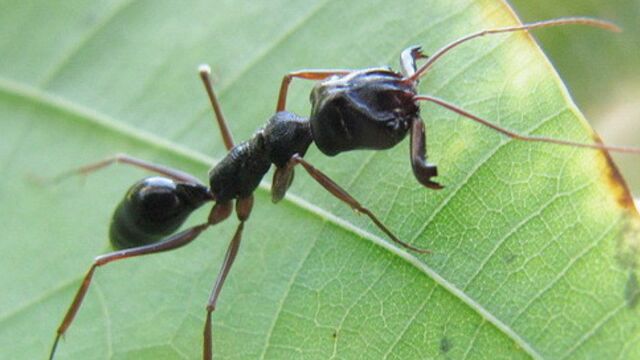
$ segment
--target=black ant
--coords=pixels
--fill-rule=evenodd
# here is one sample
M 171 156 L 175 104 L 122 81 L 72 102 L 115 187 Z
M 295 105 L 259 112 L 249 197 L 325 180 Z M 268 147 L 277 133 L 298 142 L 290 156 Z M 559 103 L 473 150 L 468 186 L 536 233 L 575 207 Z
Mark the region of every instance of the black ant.
M 358 212 L 367 215 L 393 242 L 418 253 L 430 253 L 426 249 L 401 241 L 370 211 L 326 175 L 302 158 L 312 142 L 326 155 L 333 156 L 342 152 L 359 149 L 383 150 L 393 147 L 410 134 L 410 156 L 413 173 L 420 184 L 432 189 L 442 189 L 441 185 L 431 179 L 438 174 L 436 166 L 427 162 L 425 144 L 425 127 L 419 115 L 419 101 L 432 102 L 489 127 L 514 139 L 622 152 L 640 153 L 640 149 L 580 143 L 562 140 L 521 135 L 497 126 L 439 98 L 418 94 L 416 86 L 419 80 L 440 57 L 464 42 L 486 35 L 568 24 L 579 24 L 597 27 L 612 31 L 620 31 L 615 25 L 604 21 L 587 18 L 562 18 L 528 24 L 480 31 L 463 37 L 443 47 L 430 57 L 425 56 L 419 47 L 409 47 L 400 54 L 401 74 L 384 67 L 359 70 L 303 70 L 285 74 L 281 86 L 275 114 L 251 139 L 235 145 L 210 81 L 210 69 L 205 64 L 199 71 L 214 111 L 228 153 L 209 173 L 210 188 L 186 173 L 125 155 L 120 155 L 82 167 L 67 174 L 87 174 L 114 163 L 129 164 L 164 176 L 143 178 L 132 186 L 116 209 L 110 226 L 110 240 L 116 251 L 96 257 L 58 329 L 50 354 L 52 360 L 60 338 L 71 324 L 87 292 L 96 268 L 118 260 L 172 250 L 188 244 L 208 228 L 228 218 L 234 207 L 240 222 L 227 250 L 226 255 L 207 304 L 204 330 L 203 359 L 212 359 L 212 315 L 222 288 L 239 249 L 244 225 L 253 208 L 253 193 L 272 164 L 276 166 L 272 183 L 272 201 L 277 202 L 283 198 L 292 182 L 295 166 L 299 165 L 326 190 Z M 288 87 L 293 78 L 318 81 L 311 94 L 312 111 L 309 120 L 285 110 Z M 209 201 L 215 202 L 206 222 L 175 233 L 193 211 Z M 418 68 L 416 61 L 426 59 L 425 63 Z

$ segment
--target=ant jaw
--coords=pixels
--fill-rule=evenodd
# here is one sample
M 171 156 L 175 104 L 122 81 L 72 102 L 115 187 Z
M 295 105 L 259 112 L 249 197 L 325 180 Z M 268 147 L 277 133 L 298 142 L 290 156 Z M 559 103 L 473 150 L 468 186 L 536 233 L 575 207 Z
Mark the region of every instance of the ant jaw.
M 444 188 L 444 186 L 438 183 L 431 181 L 429 181 L 423 184 L 423 185 L 428 188 L 435 190 L 440 190 Z
M 403 53 L 406 53 L 416 60 L 421 59 L 428 59 L 429 55 L 424 54 L 423 49 L 422 51 L 422 46 L 418 45 L 414 46 L 412 46 L 406 49 Z
M 430 179 L 437 176 L 437 166 L 430 164 L 423 164 L 425 165 L 415 164 L 418 165 L 414 169 L 414 174 L 419 183 L 426 187 L 430 189 L 436 190 L 440 190 L 444 188 L 444 186 Z

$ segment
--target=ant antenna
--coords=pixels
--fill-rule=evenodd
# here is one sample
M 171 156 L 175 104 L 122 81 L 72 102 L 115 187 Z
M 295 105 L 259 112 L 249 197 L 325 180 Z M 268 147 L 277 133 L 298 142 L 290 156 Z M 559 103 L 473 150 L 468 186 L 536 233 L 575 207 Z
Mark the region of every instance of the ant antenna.
M 198 67 L 199 74 L 207 93 L 215 114 L 216 120 L 222 136 L 225 147 L 229 150 L 234 147 L 234 143 L 233 138 L 225 120 L 222 110 L 212 86 L 211 75 L 211 70 L 210 66 L 206 64 L 203 64 Z
M 640 148 L 625 146 L 611 146 L 599 143 L 582 143 L 558 139 L 542 137 L 522 135 L 501 127 L 468 112 L 455 105 L 433 96 L 423 95 L 418 95 L 413 98 L 420 101 L 428 101 L 439 105 L 490 128 L 511 138 L 518 140 L 532 142 L 541 142 L 583 148 L 588 148 L 623 153 L 640 154 Z
M 448 44 L 440 49 L 425 62 L 418 70 L 405 79 L 415 83 L 438 59 L 451 50 L 460 45 L 470 40 L 487 35 L 535 29 L 545 27 L 559 26 L 563 25 L 576 24 L 590 26 L 614 32 L 622 32 L 621 28 L 610 22 L 592 18 L 584 17 L 567 17 L 514 26 L 490 29 L 480 31 L 465 36 Z
M 415 83 L 431 68 L 436 61 L 451 50 L 464 43 L 470 40 L 487 35 L 536 29 L 539 28 L 574 24 L 590 26 L 614 32 L 622 32 L 621 28 L 610 22 L 592 18 L 584 17 L 569 17 L 543 21 L 520 25 L 483 30 L 462 37 L 441 48 L 433 55 L 418 69 L 411 75 L 406 77 L 406 80 Z M 542 137 L 522 135 L 501 127 L 468 112 L 457 106 L 446 101 L 433 96 L 425 95 L 418 95 L 413 98 L 419 101 L 428 101 L 448 109 L 514 139 L 523 141 L 534 142 L 541 142 L 574 147 L 595 149 L 623 153 L 640 154 L 640 148 L 627 146 L 611 146 L 598 143 L 593 143 L 589 144 L 557 139 Z

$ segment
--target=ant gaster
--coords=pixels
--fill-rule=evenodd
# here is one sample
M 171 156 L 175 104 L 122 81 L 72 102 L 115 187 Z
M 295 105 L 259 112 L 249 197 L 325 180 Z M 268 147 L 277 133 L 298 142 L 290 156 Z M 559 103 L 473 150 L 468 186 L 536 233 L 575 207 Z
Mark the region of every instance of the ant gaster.
M 229 246 L 206 307 L 203 348 L 203 360 L 212 359 L 212 315 L 222 287 L 239 249 L 243 228 L 253 206 L 253 193 L 272 164 L 276 167 L 272 182 L 272 200 L 278 203 L 284 196 L 292 182 L 295 166 L 300 165 L 326 190 L 358 212 L 366 215 L 394 242 L 415 252 L 425 253 L 429 251 L 401 241 L 370 211 L 322 172 L 302 158 L 312 142 L 326 155 L 333 156 L 343 152 L 358 149 L 384 150 L 393 147 L 410 134 L 410 159 L 413 172 L 419 183 L 435 190 L 443 187 L 431 179 L 437 175 L 437 167 L 426 161 L 424 124 L 419 115 L 418 101 L 432 102 L 496 130 L 514 139 L 624 152 L 640 153 L 640 149 L 589 144 L 538 137 L 523 136 L 497 126 L 439 98 L 418 94 L 416 86 L 419 80 L 441 56 L 464 42 L 485 35 L 567 24 L 580 24 L 618 31 L 616 26 L 607 22 L 588 18 L 563 18 L 529 24 L 480 31 L 461 38 L 443 47 L 430 57 L 423 55 L 419 47 L 411 47 L 400 53 L 401 73 L 385 68 L 357 70 L 306 70 L 289 73 L 283 78 L 275 115 L 251 139 L 235 145 L 210 82 L 210 70 L 207 65 L 200 68 L 200 74 L 210 99 L 228 153 L 209 173 L 209 188 L 189 174 L 126 155 L 120 155 L 82 167 L 67 174 L 87 174 L 116 162 L 139 167 L 163 176 L 145 178 L 132 186 L 116 209 L 111 223 L 110 234 L 111 243 L 118 250 L 95 258 L 58 329 L 50 354 L 53 359 L 60 338 L 71 324 L 82 302 L 97 268 L 117 260 L 176 249 L 189 243 L 209 227 L 227 219 L 235 208 L 239 224 Z M 308 120 L 285 110 L 288 87 L 293 77 L 318 81 L 311 92 L 312 115 Z M 215 202 L 206 222 L 175 233 L 193 211 L 209 201 Z M 418 68 L 416 62 L 426 58 L 425 63 Z

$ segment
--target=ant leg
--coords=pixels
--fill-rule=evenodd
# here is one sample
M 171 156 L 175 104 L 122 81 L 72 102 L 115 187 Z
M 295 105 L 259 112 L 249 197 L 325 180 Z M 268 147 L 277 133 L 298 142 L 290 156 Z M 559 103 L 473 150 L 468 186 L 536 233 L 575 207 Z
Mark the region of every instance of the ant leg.
M 217 203 L 212 210 L 207 223 L 200 224 L 173 235 L 157 243 L 142 246 L 113 252 L 96 257 L 93 264 L 85 276 L 80 287 L 75 296 L 57 331 L 56 337 L 51 350 L 49 360 L 53 359 L 59 340 L 64 334 L 73 321 L 82 303 L 91 283 L 96 268 L 118 260 L 150 254 L 158 253 L 173 250 L 188 244 L 201 234 L 205 230 L 210 226 L 215 224 L 223 220 L 230 215 L 231 209 L 231 202 Z
M 443 186 L 430 180 L 431 177 L 437 176 L 437 168 L 435 165 L 431 164 L 426 161 L 426 142 L 425 127 L 423 121 L 419 117 L 415 117 L 412 122 L 410 140 L 410 151 L 412 168 L 414 175 L 419 182 L 426 187 L 437 190 L 443 188 Z
M 57 176 L 53 180 L 53 182 L 58 182 L 71 176 L 76 175 L 87 175 L 113 164 L 120 163 L 129 165 L 143 169 L 166 176 L 177 181 L 196 184 L 201 184 L 200 180 L 189 174 L 184 172 L 161 165 L 152 163 L 126 154 L 120 153 L 97 162 L 88 164 L 79 168 L 68 171 Z
M 406 77 L 410 77 L 416 72 L 417 68 L 416 60 L 421 59 L 425 59 L 429 57 L 422 52 L 421 46 L 412 46 L 402 51 L 400 55 L 400 62 L 403 74 Z
M 210 78 L 211 70 L 208 65 L 204 64 L 199 67 L 199 73 L 204 85 L 215 114 L 215 115 L 226 149 L 229 150 L 234 147 L 234 142 L 230 130 L 229 130 L 226 122 L 220 105 L 213 89 L 212 82 Z
M 203 360 L 211 360 L 213 351 L 212 338 L 212 326 L 211 317 L 212 313 L 215 309 L 217 300 L 223 285 L 236 257 L 240 245 L 244 224 L 250 214 L 253 204 L 253 196 L 242 199 L 238 199 L 236 203 L 236 208 L 237 216 L 240 222 L 232 239 L 229 245 L 220 271 L 216 279 L 214 287 L 210 295 L 206 310 L 207 313 L 203 335 Z
M 99 267 L 115 261 L 138 256 L 158 253 L 166 251 L 173 250 L 188 244 L 210 226 L 215 224 L 223 220 L 231 214 L 231 202 L 219 203 L 214 206 L 207 222 L 187 229 L 156 243 L 137 247 L 129 249 L 125 249 L 116 251 L 96 257 L 84 278 L 56 333 L 56 337 L 51 348 L 49 359 L 53 359 L 58 343 L 73 321 L 91 284 L 95 270 Z
M 337 69 L 323 69 L 317 70 L 302 70 L 288 73 L 283 78 L 280 89 L 276 112 L 284 111 L 286 106 L 286 100 L 289 84 L 293 78 L 299 78 L 309 80 L 322 80 L 334 75 L 345 75 L 353 72 L 353 70 Z
M 617 146 L 611 146 L 598 143 L 594 143 L 590 144 L 552 138 L 522 135 L 494 124 L 487 120 L 481 118 L 466 111 L 455 105 L 435 97 L 426 95 L 417 95 L 413 99 L 423 101 L 429 101 L 441 106 L 479 123 L 507 136 L 516 140 L 532 142 L 540 142 L 566 146 L 604 150 L 615 152 L 625 153 L 640 154 L 640 148 L 635 147 Z
M 275 203 L 279 202 L 285 196 L 286 192 L 292 183 L 294 176 L 294 171 L 293 166 L 289 161 L 285 166 L 281 167 L 276 167 L 273 177 L 271 189 L 272 197 L 272 202 Z
M 326 175 L 317 169 L 297 154 L 289 160 L 290 166 L 293 166 L 299 164 L 322 186 L 334 196 L 348 205 L 357 212 L 367 215 L 375 225 L 387 235 L 391 240 L 404 247 L 419 253 L 431 253 L 431 251 L 429 250 L 416 247 L 401 240 L 394 235 L 370 210 L 362 205 L 345 190 L 338 185 Z

